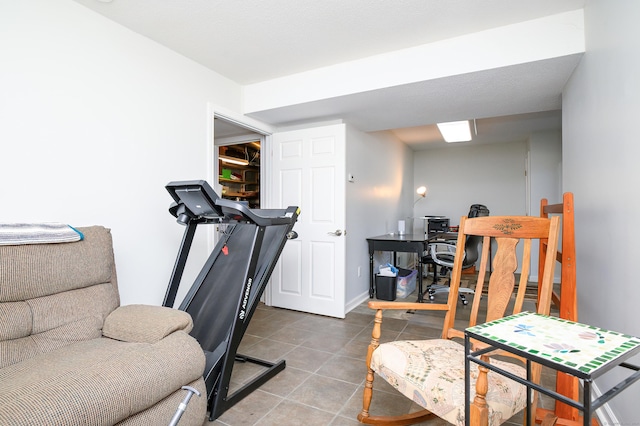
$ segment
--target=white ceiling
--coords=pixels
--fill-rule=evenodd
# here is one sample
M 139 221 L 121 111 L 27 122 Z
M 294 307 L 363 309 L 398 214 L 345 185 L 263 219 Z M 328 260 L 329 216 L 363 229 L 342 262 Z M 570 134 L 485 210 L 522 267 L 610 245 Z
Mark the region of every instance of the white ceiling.
M 79 3 L 243 85 L 262 81 L 484 30 L 583 8 L 585 0 L 269 0 L 135 0 L 74 0 Z M 404 86 L 391 90 L 378 90 L 347 97 L 261 112 L 253 117 L 275 125 L 317 120 L 344 119 L 364 131 L 392 131 L 402 140 L 417 150 L 444 145 L 433 123 L 475 117 L 478 134 L 473 143 L 499 142 L 525 139 L 530 132 L 560 128 L 561 90 L 581 57 L 577 56 L 511 67 L 496 74 L 484 72 Z M 508 84 L 493 85 L 497 78 Z

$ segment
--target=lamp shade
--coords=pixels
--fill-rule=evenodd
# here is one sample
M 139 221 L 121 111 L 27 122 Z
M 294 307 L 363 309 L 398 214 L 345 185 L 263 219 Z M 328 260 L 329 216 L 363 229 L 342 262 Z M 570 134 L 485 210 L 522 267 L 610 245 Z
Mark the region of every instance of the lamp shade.
M 425 186 L 421 186 L 417 188 L 416 193 L 418 194 L 419 198 L 418 197 L 414 203 L 414 207 L 417 203 L 417 202 L 426 197 L 427 191 L 427 187 Z

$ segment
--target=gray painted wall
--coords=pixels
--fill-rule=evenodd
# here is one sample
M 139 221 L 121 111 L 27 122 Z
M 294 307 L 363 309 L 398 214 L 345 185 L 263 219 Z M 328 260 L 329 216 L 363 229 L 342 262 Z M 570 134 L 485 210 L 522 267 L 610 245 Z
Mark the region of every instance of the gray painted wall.
M 432 215 L 444 215 L 450 218 L 452 225 L 458 225 L 460 216 L 468 214 L 470 204 L 478 203 L 487 205 L 492 215 L 538 215 L 540 198 L 545 197 L 552 203 L 561 202 L 561 132 L 550 131 L 533 134 L 528 141 L 504 143 L 478 146 L 461 144 L 449 149 L 431 150 L 414 153 L 414 187 L 425 184 L 430 188 L 426 199 L 417 203 L 415 207 L 415 216 Z M 532 256 L 531 281 L 537 281 L 537 245 Z M 527 160 L 529 165 L 529 192 L 525 172 Z M 421 222 L 416 219 L 415 223 L 418 227 Z
M 346 195 L 347 237 L 346 256 L 346 303 L 348 311 L 368 298 L 369 284 L 369 258 L 366 238 L 396 231 L 398 221 L 411 215 L 414 191 L 413 186 L 413 152 L 404 144 L 381 132 L 371 134 L 362 132 L 351 126 L 347 126 L 347 150 L 346 173 L 354 176 L 354 182 L 347 182 Z
M 562 184 L 561 180 L 562 168 L 562 143 L 560 131 L 549 131 L 533 134 L 529 140 L 529 170 L 530 200 L 529 215 L 536 216 L 540 215 L 540 199 L 546 198 L 549 204 L 562 203 Z M 531 281 L 537 281 L 538 255 L 539 245 L 535 241 L 532 248 L 531 269 Z M 561 270 L 560 265 L 556 264 L 555 274 L 556 282 L 560 282 Z
M 414 156 L 414 186 L 426 185 L 429 191 L 426 198 L 415 205 L 414 212 L 416 217 L 427 215 L 444 215 L 450 218 L 450 225 L 457 225 L 461 216 L 467 215 L 471 204 L 485 204 L 493 215 L 526 215 L 525 165 L 527 146 L 525 141 L 476 146 L 462 144 L 451 148 L 416 152 Z
M 563 190 L 575 192 L 576 255 L 579 315 L 579 321 L 605 328 L 640 336 L 640 322 L 638 312 L 640 304 L 640 286 L 637 281 L 638 261 L 640 257 L 640 229 L 637 218 L 640 207 L 637 184 L 640 179 L 640 168 L 637 163 L 640 152 L 638 132 L 638 114 L 640 110 L 640 66 L 640 2 L 629 0 L 609 1 L 587 1 L 585 9 L 586 54 L 567 84 L 563 94 Z M 637 383 L 609 403 L 620 425 L 638 424 L 639 417 L 637 404 L 640 399 L 640 387 Z M 599 388 L 609 387 L 622 377 L 614 372 L 595 382 Z M 640 356 L 631 361 L 640 364 Z

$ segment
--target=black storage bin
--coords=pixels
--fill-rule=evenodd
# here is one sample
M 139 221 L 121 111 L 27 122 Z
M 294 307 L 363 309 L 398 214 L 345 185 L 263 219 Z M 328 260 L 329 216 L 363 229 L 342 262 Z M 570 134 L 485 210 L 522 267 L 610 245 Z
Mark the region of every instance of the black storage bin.
M 376 290 L 376 298 L 380 300 L 392 301 L 396 301 L 397 281 L 397 277 L 390 277 L 386 276 L 377 275 L 375 276 Z

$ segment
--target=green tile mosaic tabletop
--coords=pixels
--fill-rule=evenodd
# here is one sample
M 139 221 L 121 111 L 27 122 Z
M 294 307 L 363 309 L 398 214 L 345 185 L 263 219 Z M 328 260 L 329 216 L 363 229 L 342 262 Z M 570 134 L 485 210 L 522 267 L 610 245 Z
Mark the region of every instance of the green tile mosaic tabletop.
M 527 312 L 518 314 L 468 328 L 468 332 L 514 348 L 526 353 L 569 368 L 584 375 L 592 376 L 599 369 L 617 358 L 640 349 L 640 338 L 558 318 Z

